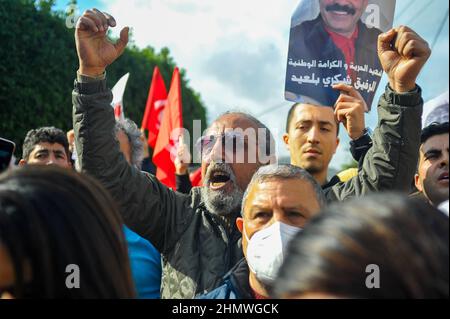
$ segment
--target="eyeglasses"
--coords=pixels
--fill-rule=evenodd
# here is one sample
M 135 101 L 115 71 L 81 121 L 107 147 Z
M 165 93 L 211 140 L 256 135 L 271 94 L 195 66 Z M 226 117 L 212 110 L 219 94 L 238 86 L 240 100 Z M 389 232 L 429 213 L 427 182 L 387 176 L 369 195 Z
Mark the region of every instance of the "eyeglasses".
M 201 155 L 203 157 L 209 156 L 214 147 L 216 143 L 220 140 L 222 149 L 224 146 L 226 151 L 231 150 L 233 154 L 239 151 L 244 150 L 246 146 L 245 143 L 246 137 L 244 134 L 237 132 L 226 132 L 221 134 L 215 135 L 206 135 L 199 138 L 196 143 L 195 146 L 197 150 Z

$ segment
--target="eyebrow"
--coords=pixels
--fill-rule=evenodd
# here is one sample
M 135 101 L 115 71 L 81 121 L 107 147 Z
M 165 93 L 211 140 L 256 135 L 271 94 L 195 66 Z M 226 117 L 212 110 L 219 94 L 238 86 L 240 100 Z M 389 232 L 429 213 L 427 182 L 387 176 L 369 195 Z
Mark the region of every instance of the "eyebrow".
M 424 156 L 435 154 L 438 155 L 436 154 L 441 154 L 443 151 L 440 149 L 433 148 L 429 150 L 424 153 Z
M 41 149 L 35 152 L 36 156 L 38 154 L 45 154 L 47 155 L 51 152 L 47 149 Z M 53 150 L 52 152 L 57 155 L 62 155 L 66 156 L 65 151 L 59 150 Z
M 41 153 L 49 154 L 49 150 L 47 149 L 40 149 L 36 151 L 36 154 L 43 154 Z
M 304 214 L 305 213 L 309 215 L 310 213 L 309 209 L 301 204 L 299 204 L 295 206 L 282 206 L 282 209 L 285 211 L 300 210 L 300 213 Z M 249 211 L 250 214 L 261 211 L 265 212 L 266 211 L 272 211 L 272 208 L 270 207 L 260 205 L 256 204 L 257 205 L 252 205 Z
M 303 123 L 310 124 L 314 122 L 313 120 L 300 120 L 295 123 L 297 124 L 301 124 Z M 322 121 L 318 121 L 320 125 L 328 125 L 332 126 L 333 124 L 333 123 L 329 121 L 325 121 L 321 120 Z
M 252 205 L 250 208 L 250 213 L 254 212 L 255 211 L 260 211 L 260 210 L 264 211 L 271 210 L 271 208 L 267 206 L 257 205 Z

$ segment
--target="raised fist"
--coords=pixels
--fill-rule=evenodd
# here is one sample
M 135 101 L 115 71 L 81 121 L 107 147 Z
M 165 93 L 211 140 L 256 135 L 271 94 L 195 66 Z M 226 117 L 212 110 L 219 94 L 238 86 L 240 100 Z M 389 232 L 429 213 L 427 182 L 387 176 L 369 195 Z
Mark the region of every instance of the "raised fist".
M 108 40 L 107 35 L 107 28 L 117 26 L 113 17 L 96 9 L 84 11 L 77 23 L 75 34 L 77 52 L 79 59 L 79 72 L 84 75 L 93 76 L 97 76 L 103 73 L 108 65 L 114 62 L 123 52 L 128 42 L 128 27 L 123 28 L 120 33 L 120 38 L 115 44 Z
M 393 90 L 399 93 L 403 93 L 413 90 L 416 85 L 416 80 L 418 75 L 425 63 L 432 54 L 427 42 L 411 29 L 405 26 L 400 26 L 378 36 L 378 55 L 383 68 L 388 76 L 390 85 Z

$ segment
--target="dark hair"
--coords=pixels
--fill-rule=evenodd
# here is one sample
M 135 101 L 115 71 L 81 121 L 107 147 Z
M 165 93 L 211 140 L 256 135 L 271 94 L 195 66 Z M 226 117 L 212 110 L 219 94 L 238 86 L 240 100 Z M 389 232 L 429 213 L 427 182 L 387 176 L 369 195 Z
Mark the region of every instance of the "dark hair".
M 286 123 L 286 133 L 289 133 L 290 127 L 294 114 L 295 110 L 299 104 L 300 105 L 304 103 L 294 103 L 289 110 Z M 340 125 L 339 123 L 335 123 L 337 124 L 337 131 L 336 135 L 339 136 Z
M 425 143 L 428 139 L 436 135 L 447 134 L 449 133 L 449 122 L 441 123 L 434 122 L 429 125 L 422 130 L 421 137 L 421 144 Z
M 29 157 L 34 148 L 37 144 L 46 142 L 52 144 L 57 143 L 63 146 L 65 150 L 67 157 L 69 161 L 69 145 L 66 134 L 60 129 L 53 127 L 40 127 L 42 128 L 34 129 L 30 130 L 26 135 L 23 145 L 23 151 L 22 158 L 27 161 Z
M 5 248 L 11 258 L 15 273 L 15 281 L 10 290 L 15 298 L 130 298 L 135 296 L 125 241 L 122 231 L 122 222 L 112 198 L 100 184 L 88 176 L 79 174 L 73 171 L 56 167 L 26 166 L 0 178 L 0 245 Z M 78 266 L 80 274 L 80 287 L 76 289 L 68 289 L 66 282 L 68 275 L 66 267 L 74 264 Z M 30 266 L 32 274 L 31 281 L 27 282 L 24 265 Z
M 334 296 L 348 298 L 449 298 L 449 224 L 448 217 L 425 202 L 410 200 L 405 196 L 389 194 L 378 194 L 342 203 L 333 205 L 311 219 L 304 231 L 298 234 L 290 243 L 286 257 L 273 288 L 273 294 L 278 297 L 298 295 L 306 293 L 326 293 Z M 366 281 L 371 272 L 366 272 L 369 265 L 377 265 L 379 269 L 380 287 L 371 289 L 366 286 Z

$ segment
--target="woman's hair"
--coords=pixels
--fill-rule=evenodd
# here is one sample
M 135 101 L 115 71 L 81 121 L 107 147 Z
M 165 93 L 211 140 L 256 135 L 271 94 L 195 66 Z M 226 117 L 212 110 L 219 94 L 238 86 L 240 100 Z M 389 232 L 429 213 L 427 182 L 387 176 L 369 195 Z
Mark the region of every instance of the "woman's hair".
M 449 298 L 449 222 L 446 216 L 428 204 L 421 201 L 415 201 L 399 195 L 379 194 L 330 206 L 311 220 L 302 232 L 297 235 L 290 244 L 286 257 L 272 291 L 275 297 L 288 297 L 299 296 L 306 293 L 327 295 L 346 298 Z M 374 266 L 379 268 L 379 288 L 373 288 L 371 275 L 376 275 Z
M 125 241 L 122 231 L 122 223 L 113 199 L 100 184 L 88 176 L 79 174 L 70 170 L 54 167 L 28 166 L 0 177 L 0 248 L 4 247 L 11 258 L 15 273 L 14 285 L 11 289 L 14 298 L 130 298 L 135 296 Z M 71 273 L 69 264 L 79 268 L 79 288 L 68 289 L 66 282 Z M 26 268 L 31 270 L 31 281 L 27 280 Z

